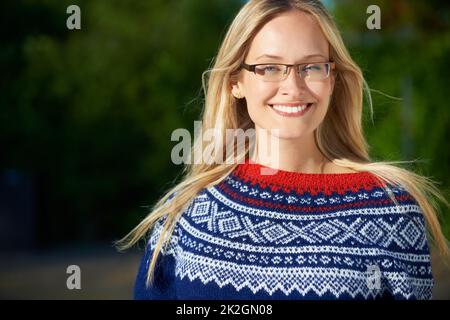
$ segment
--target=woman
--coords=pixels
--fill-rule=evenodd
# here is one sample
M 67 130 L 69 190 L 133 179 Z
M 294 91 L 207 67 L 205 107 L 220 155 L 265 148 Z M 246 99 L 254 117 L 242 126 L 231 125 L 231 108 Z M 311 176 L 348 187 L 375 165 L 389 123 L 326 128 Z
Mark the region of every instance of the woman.
M 429 180 L 390 163 L 375 163 L 370 160 L 361 124 L 364 79 L 360 69 L 351 58 L 332 19 L 320 2 L 315 0 L 251 0 L 244 5 L 230 26 L 204 86 L 206 97 L 201 129 L 217 129 L 225 136 L 225 129 L 255 129 L 255 148 L 245 143 L 242 149 L 237 141 L 219 140 L 214 159 L 224 156 L 224 147 L 238 151 L 235 161 L 194 163 L 186 166 L 184 180 L 165 195 L 142 222 L 118 244 L 121 249 L 129 248 L 145 235 L 150 236 L 135 283 L 135 299 L 371 299 L 386 298 L 409 299 L 431 299 L 433 284 L 427 229 L 443 255 L 448 252 L 446 240 L 442 234 L 435 210 L 428 199 L 431 195 L 447 203 Z M 191 154 L 202 154 L 205 148 L 198 136 Z M 263 150 L 274 142 L 276 146 L 269 154 Z

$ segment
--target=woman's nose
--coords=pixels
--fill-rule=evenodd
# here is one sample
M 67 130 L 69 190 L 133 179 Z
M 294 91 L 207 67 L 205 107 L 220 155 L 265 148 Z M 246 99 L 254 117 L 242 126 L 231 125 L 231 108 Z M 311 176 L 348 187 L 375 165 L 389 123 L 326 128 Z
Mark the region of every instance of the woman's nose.
M 294 68 L 295 67 L 290 67 L 287 74 L 285 79 L 281 81 L 280 86 L 282 88 L 286 90 L 292 91 L 293 90 L 302 91 L 307 90 L 307 86 L 305 81 L 306 80 L 302 78 L 298 72 L 298 69 Z

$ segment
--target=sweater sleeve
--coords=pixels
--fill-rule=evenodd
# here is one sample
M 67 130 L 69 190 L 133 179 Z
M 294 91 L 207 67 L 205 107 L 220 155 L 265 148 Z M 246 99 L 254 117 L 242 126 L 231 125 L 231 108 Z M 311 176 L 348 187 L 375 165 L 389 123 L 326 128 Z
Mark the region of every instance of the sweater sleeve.
M 165 249 L 164 245 L 159 255 L 155 266 L 154 281 L 147 287 L 146 283 L 147 275 L 152 257 L 155 247 L 163 228 L 165 217 L 161 217 L 155 224 L 141 260 L 137 275 L 134 288 L 134 300 L 169 300 L 176 299 L 176 291 L 174 283 L 175 276 L 176 249 L 178 237 L 178 225 L 176 225 L 168 245 Z
M 388 227 L 390 231 L 386 238 L 387 246 L 387 254 L 380 264 L 389 296 L 395 299 L 427 300 L 432 298 L 432 294 L 434 283 L 434 279 L 432 274 L 430 250 L 429 244 L 427 239 L 426 222 L 421 209 L 415 201 L 411 200 L 409 204 L 409 210 L 397 219 Z

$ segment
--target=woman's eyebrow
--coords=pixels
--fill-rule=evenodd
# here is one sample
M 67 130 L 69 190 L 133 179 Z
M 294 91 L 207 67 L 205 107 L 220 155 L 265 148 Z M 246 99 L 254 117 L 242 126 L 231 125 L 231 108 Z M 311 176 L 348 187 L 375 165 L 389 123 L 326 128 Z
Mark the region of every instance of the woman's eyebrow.
M 262 58 L 268 58 L 280 60 L 283 60 L 283 57 L 275 55 L 267 54 L 263 54 L 256 58 L 256 60 L 258 60 Z M 303 60 L 315 57 L 320 57 L 325 59 L 329 59 L 328 58 L 321 54 L 312 54 L 304 56 L 301 60 Z

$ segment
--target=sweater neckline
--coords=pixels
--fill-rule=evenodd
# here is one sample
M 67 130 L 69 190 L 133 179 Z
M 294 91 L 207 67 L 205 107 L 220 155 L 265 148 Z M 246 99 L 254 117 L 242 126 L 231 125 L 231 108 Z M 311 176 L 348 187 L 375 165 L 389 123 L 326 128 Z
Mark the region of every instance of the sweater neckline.
M 349 191 L 356 192 L 361 189 L 371 190 L 376 187 L 382 187 L 382 183 L 376 176 L 371 173 L 366 171 L 347 173 L 313 173 L 295 172 L 272 168 L 252 161 L 247 159 L 245 162 L 238 164 L 233 172 L 233 176 L 244 182 L 253 185 L 258 185 L 263 188 L 269 188 L 273 191 L 282 190 L 286 192 L 307 193 L 314 195 L 321 193 L 329 195 L 335 193 L 341 194 Z

